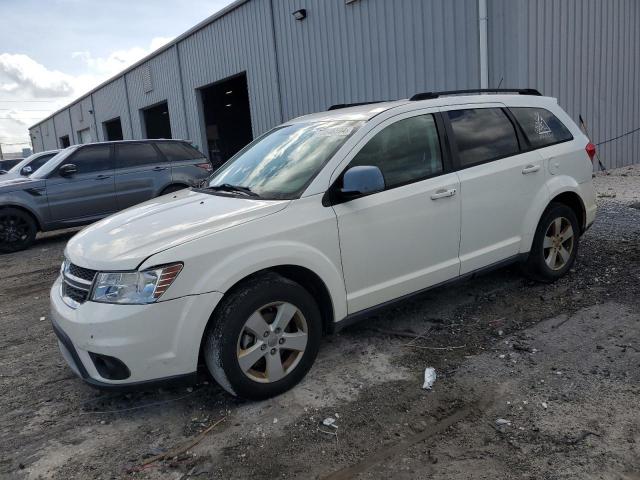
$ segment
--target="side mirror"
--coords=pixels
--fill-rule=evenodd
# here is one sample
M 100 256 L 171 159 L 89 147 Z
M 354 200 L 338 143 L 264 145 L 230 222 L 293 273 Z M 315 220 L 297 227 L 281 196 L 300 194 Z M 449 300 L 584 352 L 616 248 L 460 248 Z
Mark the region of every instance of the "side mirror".
M 77 173 L 77 168 L 75 164 L 63 164 L 58 170 L 59 174 L 63 177 L 70 177 Z
M 22 168 L 21 173 L 23 176 L 27 176 L 32 173 L 32 167 L 30 166 L 26 166 Z
M 343 186 L 340 191 L 343 196 L 351 197 L 383 191 L 385 187 L 384 178 L 379 168 L 375 166 L 355 166 L 346 171 L 343 178 Z

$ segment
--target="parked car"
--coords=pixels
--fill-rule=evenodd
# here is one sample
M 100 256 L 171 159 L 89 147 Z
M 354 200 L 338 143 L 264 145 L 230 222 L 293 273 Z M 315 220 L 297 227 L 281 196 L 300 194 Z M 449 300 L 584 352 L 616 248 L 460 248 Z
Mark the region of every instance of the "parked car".
M 61 150 L 50 150 L 33 154 L 25 159 L 22 160 L 17 163 L 7 171 L 0 171 L 0 174 L 14 176 L 29 176 L 36 171 L 57 154 Z M 7 179 L 9 177 L 0 177 L 0 181 Z
M 51 289 L 52 321 L 64 357 L 78 374 L 92 385 L 107 388 L 150 386 L 156 382 L 192 380 L 202 357 L 214 379 L 231 394 L 256 399 L 281 394 L 303 378 L 315 360 L 323 333 L 339 330 L 381 307 L 446 283 L 517 261 L 532 278 L 549 283 L 566 274 L 576 258 L 580 237 L 594 220 L 596 209 L 592 175 L 595 147 L 553 99 L 541 96 L 531 89 L 514 94 L 468 95 L 420 94 L 406 100 L 331 110 L 294 119 L 256 139 L 216 171 L 205 186 L 150 201 L 89 226 L 69 241 L 60 275 Z
M 10 159 L 0 160 L 0 174 L 3 174 L 7 172 L 17 164 L 22 161 L 23 161 L 23 158 L 17 158 L 13 159 Z
M 48 231 L 88 224 L 116 212 L 153 198 L 191 186 L 199 185 L 212 171 L 211 165 L 202 154 L 185 141 L 169 140 L 143 140 L 94 143 L 68 147 L 56 155 L 28 177 L 14 176 L 7 178 L 0 177 L 0 252 L 12 252 L 27 248 L 32 244 L 38 231 Z

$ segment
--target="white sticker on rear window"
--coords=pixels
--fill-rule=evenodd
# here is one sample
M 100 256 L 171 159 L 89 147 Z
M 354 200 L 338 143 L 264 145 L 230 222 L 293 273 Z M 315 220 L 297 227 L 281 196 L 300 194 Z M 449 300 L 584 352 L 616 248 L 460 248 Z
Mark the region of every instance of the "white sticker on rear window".
M 541 117 L 540 113 L 536 112 L 535 116 L 534 129 L 538 135 L 543 136 L 551 134 L 552 132 L 545 120 Z

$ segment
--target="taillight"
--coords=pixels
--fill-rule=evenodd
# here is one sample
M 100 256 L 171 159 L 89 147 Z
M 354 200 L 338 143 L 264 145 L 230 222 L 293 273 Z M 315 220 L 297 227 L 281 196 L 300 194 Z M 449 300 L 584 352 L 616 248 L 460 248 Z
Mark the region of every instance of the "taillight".
M 586 145 L 585 150 L 591 161 L 593 161 L 594 158 L 596 154 L 596 145 L 594 145 L 594 144 L 590 142 Z
M 209 172 L 213 170 L 213 168 L 211 164 L 207 162 L 208 163 L 202 163 L 195 165 L 198 167 L 204 169 Z

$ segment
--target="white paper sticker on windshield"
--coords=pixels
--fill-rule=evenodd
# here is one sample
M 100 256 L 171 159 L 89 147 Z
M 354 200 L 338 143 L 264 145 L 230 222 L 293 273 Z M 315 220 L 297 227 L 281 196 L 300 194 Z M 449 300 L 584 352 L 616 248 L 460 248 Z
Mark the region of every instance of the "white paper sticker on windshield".
M 323 136 L 347 136 L 351 134 L 353 130 L 353 126 L 335 126 L 331 127 L 324 127 L 320 128 L 316 131 L 318 135 Z

